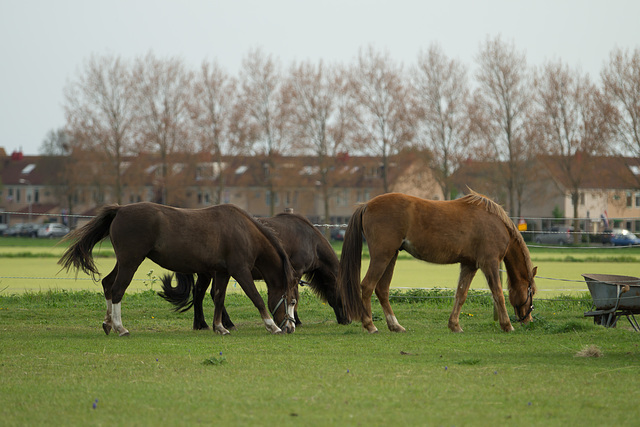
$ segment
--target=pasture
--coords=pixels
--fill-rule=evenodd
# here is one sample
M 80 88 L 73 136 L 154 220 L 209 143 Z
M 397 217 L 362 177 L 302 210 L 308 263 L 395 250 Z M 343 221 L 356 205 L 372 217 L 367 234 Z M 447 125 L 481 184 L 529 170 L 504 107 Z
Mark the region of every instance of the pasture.
M 506 334 L 496 324 L 484 277 L 478 275 L 461 317 L 462 334 L 452 334 L 446 324 L 452 305 L 451 290 L 395 290 L 391 303 L 401 324 L 408 329 L 404 334 L 388 332 L 377 300 L 373 302 L 374 320 L 381 332 L 367 335 L 358 322 L 345 326 L 337 324 L 332 309 L 307 291 L 302 294 L 299 313 L 303 323 L 293 335 L 269 335 L 249 299 L 231 286 L 226 306 L 239 329 L 228 336 L 219 336 L 210 331 L 191 331 L 192 311 L 177 314 L 153 292 L 159 289 L 153 278 L 162 271 L 152 264 L 143 265 L 123 301 L 123 320 L 131 332 L 131 337 L 105 336 L 101 326 L 105 308 L 100 286 L 80 275 L 78 280 L 58 272 L 56 262 L 63 249 L 42 241 L 0 240 L 0 358 L 0 406 L 2 425 L 36 425 L 47 424 L 88 425 L 123 424 L 134 425 L 245 424 L 318 425 L 488 425 L 635 424 L 640 412 L 633 404 L 640 395 L 633 383 L 640 374 L 640 334 L 631 331 L 624 317 L 617 328 L 605 329 L 582 316 L 591 306 L 581 272 L 638 275 L 639 250 L 583 249 L 531 249 L 534 264 L 539 266 L 538 293 L 535 300 L 534 323 L 524 326 L 515 322 L 512 308 L 508 306 L 516 331 Z M 457 266 L 434 266 L 401 257 L 396 268 L 393 287 L 456 287 Z M 105 244 L 98 259 L 101 271 L 108 271 L 114 260 Z M 209 297 L 204 302 L 208 321 L 214 313 Z

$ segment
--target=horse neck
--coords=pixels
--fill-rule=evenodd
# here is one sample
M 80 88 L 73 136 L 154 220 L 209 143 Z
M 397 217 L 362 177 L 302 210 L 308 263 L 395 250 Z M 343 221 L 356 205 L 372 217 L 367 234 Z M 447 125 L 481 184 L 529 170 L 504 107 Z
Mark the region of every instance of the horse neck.
M 275 250 L 268 250 L 269 254 L 262 253 L 256 258 L 255 265 L 260 271 L 265 281 L 277 281 L 277 283 L 282 283 L 282 274 L 283 268 L 282 261 Z
M 512 286 L 516 283 L 528 283 L 530 278 L 529 276 L 531 271 L 528 250 L 518 238 L 512 238 L 504 258 L 504 262 L 509 280 L 509 286 Z
M 286 259 L 283 259 L 275 248 L 270 247 L 264 249 L 258 256 L 256 260 L 256 265 L 269 289 L 276 291 L 282 290 L 282 292 L 286 293 L 289 287 L 287 281 L 289 280 L 289 276 L 287 273 L 287 268 L 291 268 Z

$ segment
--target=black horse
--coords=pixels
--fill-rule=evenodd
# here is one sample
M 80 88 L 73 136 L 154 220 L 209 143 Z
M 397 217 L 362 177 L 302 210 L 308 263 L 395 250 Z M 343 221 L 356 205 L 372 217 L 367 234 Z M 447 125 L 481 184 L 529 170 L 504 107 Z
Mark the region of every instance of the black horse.
M 337 276 L 339 261 L 333 249 L 325 237 L 314 227 L 310 221 L 301 215 L 290 213 L 282 213 L 270 218 L 261 218 L 257 220 L 275 231 L 289 257 L 298 279 L 304 277 L 305 282 L 313 291 L 317 295 L 328 303 L 333 309 L 339 324 L 348 324 L 351 320 L 345 313 L 343 307 L 343 294 L 337 286 Z M 210 274 L 198 272 L 195 285 L 193 275 L 176 274 L 176 287 L 172 286 L 172 278 L 169 274 L 162 278 L 162 291 L 159 295 L 174 305 L 176 311 L 184 312 L 194 306 L 194 329 L 208 329 L 203 310 L 203 300 L 212 278 Z M 235 327 L 224 309 L 223 314 L 223 325 L 227 328 Z M 253 270 L 253 279 L 261 279 L 260 272 Z M 210 294 L 215 300 L 215 287 L 218 283 L 214 283 Z M 295 311 L 296 324 L 300 324 L 296 309 Z
M 103 207 L 95 218 L 66 238 L 73 241 L 58 262 L 65 269 L 75 268 L 95 277 L 99 274 L 92 257 L 93 246 L 110 236 L 116 256 L 116 266 L 102 281 L 107 308 L 103 329 L 108 335 L 112 328 L 121 336 L 130 334 L 122 324 L 121 315 L 121 300 L 137 269 L 144 259 L 148 258 L 167 269 L 187 274 L 204 273 L 216 278 L 217 292 L 214 298 L 215 307 L 214 324 L 215 330 L 221 334 L 230 333 L 222 325 L 221 320 L 226 288 L 230 275 L 234 277 L 259 311 L 267 329 L 273 333 L 292 332 L 296 329 L 293 314 L 297 292 L 297 277 L 279 240 L 270 229 L 257 221 L 241 209 L 232 205 L 223 205 L 200 209 L 181 209 L 145 202 L 121 206 L 115 205 Z M 267 284 L 268 293 L 267 304 L 274 317 L 270 316 L 260 295 L 256 289 L 251 274 L 258 270 Z

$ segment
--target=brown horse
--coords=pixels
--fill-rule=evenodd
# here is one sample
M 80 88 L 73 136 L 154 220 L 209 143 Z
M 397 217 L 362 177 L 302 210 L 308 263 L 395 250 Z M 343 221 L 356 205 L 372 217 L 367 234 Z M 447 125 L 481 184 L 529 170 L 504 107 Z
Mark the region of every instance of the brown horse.
M 398 252 L 403 249 L 416 258 L 432 263 L 443 264 L 460 263 L 461 267 L 454 305 L 448 324 L 451 331 L 462 332 L 459 322 L 459 315 L 471 282 L 478 268 L 485 274 L 499 317 L 501 328 L 505 331 L 513 331 L 506 309 L 499 272 L 500 262 L 504 260 L 508 278 L 509 299 L 519 320 L 524 323 L 530 321 L 534 295 L 536 290 L 534 279 L 538 268 L 532 267 L 528 249 L 521 235 L 501 207 L 484 196 L 474 193 L 454 201 L 432 201 L 397 193 L 392 193 L 379 196 L 358 207 L 351 218 L 345 236 L 339 271 L 339 282 L 353 293 L 361 293 L 363 306 L 352 306 L 351 311 L 365 310 L 361 313 L 363 327 L 372 333 L 378 331 L 372 321 L 371 298 L 374 289 L 383 309 L 389 329 L 396 332 L 406 331 L 398 322 L 389 303 L 389 289 Z M 370 266 L 364 278 L 360 284 L 361 251 L 363 234 L 369 244 Z
M 204 272 L 216 277 L 214 328 L 221 334 L 229 333 L 222 325 L 221 320 L 227 284 L 230 276 L 234 277 L 259 311 L 268 331 L 275 333 L 282 332 L 281 328 L 290 333 L 296 329 L 293 314 L 297 284 L 293 268 L 278 238 L 268 229 L 239 208 L 232 205 L 223 205 L 199 209 L 181 209 L 145 202 L 121 206 L 115 205 L 103 207 L 96 217 L 68 237 L 73 242 L 58 262 L 65 269 L 75 268 L 95 277 L 99 274 L 92 257 L 93 247 L 106 237 L 110 237 L 116 256 L 116 266 L 102 281 L 107 308 L 103 329 L 108 335 L 112 328 L 122 336 L 129 333 L 122 324 L 121 313 L 121 300 L 137 269 L 146 257 L 168 270 L 189 274 Z M 268 293 L 267 304 L 276 322 L 275 324 L 253 282 L 252 273 L 254 269 L 259 271 L 267 284 Z
M 337 277 L 339 262 L 334 250 L 327 240 L 313 225 L 308 219 L 300 215 L 292 213 L 281 213 L 271 218 L 258 218 L 258 221 L 264 224 L 276 233 L 289 257 L 298 279 L 305 277 L 307 285 L 322 299 L 326 301 L 333 309 L 339 324 L 349 324 L 351 319 L 345 315 L 342 302 L 343 298 L 337 286 Z M 159 295 L 174 305 L 176 311 L 185 312 L 193 306 L 194 310 L 193 329 L 208 329 L 203 310 L 203 300 L 212 278 L 208 273 L 199 273 L 197 281 L 194 285 L 193 275 L 176 274 L 176 286 L 171 285 L 171 276 L 167 275 L 162 278 L 162 291 Z M 222 321 L 224 327 L 230 329 L 235 326 L 224 309 Z M 253 278 L 257 280 L 262 278 L 259 271 L 253 271 Z M 211 290 L 211 297 L 215 297 L 215 284 Z M 295 312 L 296 324 L 300 324 L 296 308 Z

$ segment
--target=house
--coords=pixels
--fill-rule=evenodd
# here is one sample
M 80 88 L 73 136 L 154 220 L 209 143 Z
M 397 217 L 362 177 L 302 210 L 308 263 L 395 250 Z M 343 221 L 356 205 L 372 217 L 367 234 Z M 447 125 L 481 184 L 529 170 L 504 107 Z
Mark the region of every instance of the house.
M 266 216 L 283 211 L 288 208 L 307 217 L 314 223 L 344 224 L 348 221 L 355 206 L 383 192 L 381 159 L 373 156 L 350 156 L 344 153 L 326 162 L 323 175 L 317 158 L 306 156 L 275 156 L 270 160 L 263 156 L 224 156 L 218 159 L 209 154 L 179 155 L 171 157 L 165 166 L 161 164 L 157 156 L 143 153 L 125 158 L 121 162 L 119 175 L 114 173 L 114 167 L 94 155 L 82 153 L 77 157 L 49 156 L 23 156 L 18 152 L 0 159 L 0 223 L 65 221 L 72 217 L 72 226 L 88 221 L 101 205 L 119 202 L 123 204 L 145 201 L 164 202 L 170 205 L 188 208 L 197 208 L 223 203 L 232 203 L 257 216 Z M 399 191 L 423 197 L 442 199 L 443 195 L 427 167 L 415 153 L 403 153 L 390 158 L 388 176 L 391 191 Z M 121 186 L 121 198 L 116 197 L 116 182 Z M 330 217 L 325 219 L 327 209 Z
M 614 157 L 576 157 L 568 159 L 557 156 L 538 156 L 528 167 L 522 193 L 521 216 L 529 224 L 538 230 L 548 228 L 551 223 L 559 221 L 559 217 L 573 218 L 572 188 L 577 188 L 578 204 L 578 215 L 581 230 L 596 233 L 600 232 L 607 226 L 625 228 L 640 232 L 640 158 Z M 497 162 L 480 162 L 470 161 L 465 163 L 455 172 L 453 179 L 459 192 L 464 193 L 470 188 L 483 193 L 503 203 L 507 200 L 506 187 L 498 171 L 501 165 Z M 515 219 L 516 215 L 509 213 Z M 568 226 L 570 221 L 566 220 Z

